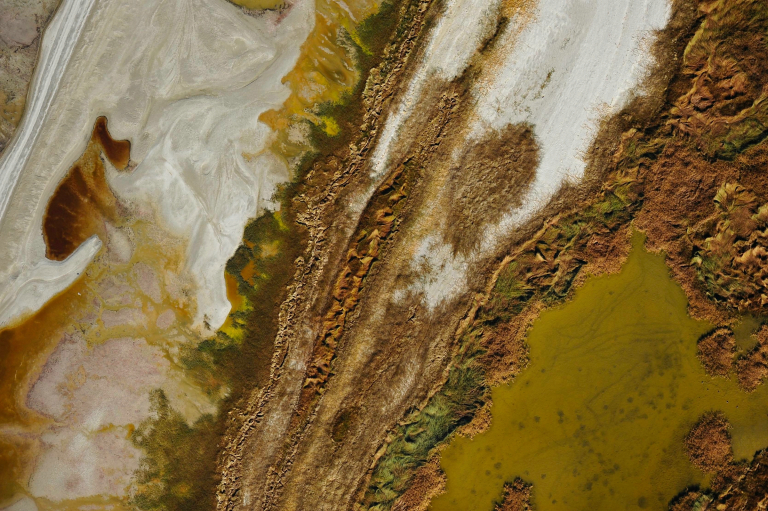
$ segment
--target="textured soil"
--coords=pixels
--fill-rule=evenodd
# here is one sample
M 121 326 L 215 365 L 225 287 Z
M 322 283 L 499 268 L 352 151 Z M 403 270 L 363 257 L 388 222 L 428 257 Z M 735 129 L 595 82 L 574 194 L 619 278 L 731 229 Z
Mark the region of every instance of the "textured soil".
M 736 362 L 736 367 L 739 384 L 747 391 L 753 391 L 763 382 L 768 374 L 768 327 L 764 326 L 759 330 L 757 336 L 758 342 L 752 350 Z
M 698 355 L 705 369 L 710 376 L 720 376 L 727 377 L 731 369 L 736 349 L 735 339 L 732 331 L 727 328 L 719 328 L 707 334 L 698 341 Z
M 765 509 L 768 504 L 768 451 L 762 451 L 757 453 L 749 465 L 728 465 L 715 475 L 711 490 L 706 491 L 696 490 L 690 490 L 683 493 L 674 500 L 670 507 L 670 511 L 752 511 Z
M 503 501 L 495 507 L 495 511 L 529 511 L 532 509 L 531 502 L 531 485 L 517 478 L 513 483 L 508 483 L 504 485 L 504 494 Z
M 685 440 L 686 450 L 690 460 L 693 465 L 705 472 L 716 472 L 732 462 L 733 456 L 729 431 L 730 425 L 724 415 L 715 412 L 704 415 L 691 430 Z

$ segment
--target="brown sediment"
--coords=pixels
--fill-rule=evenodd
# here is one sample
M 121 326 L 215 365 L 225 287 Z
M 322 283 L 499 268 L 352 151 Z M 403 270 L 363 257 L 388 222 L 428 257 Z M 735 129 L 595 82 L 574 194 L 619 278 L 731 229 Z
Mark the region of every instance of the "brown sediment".
M 730 433 L 730 424 L 721 412 L 714 412 L 703 415 L 692 428 L 685 440 L 686 451 L 692 464 L 704 472 L 714 473 L 722 469 L 733 461 Z
M 531 496 L 532 484 L 524 482 L 523 480 L 518 478 L 513 482 L 504 484 L 504 494 L 502 502 L 495 506 L 495 511 L 529 511 L 532 509 L 531 502 Z
M 509 209 L 519 207 L 527 189 L 535 176 L 539 160 L 539 150 L 531 125 L 509 125 L 499 133 L 491 132 L 484 139 L 473 142 L 450 172 L 449 184 L 451 199 L 446 218 L 445 237 L 454 246 L 454 251 L 466 254 L 475 250 L 488 225 L 495 225 Z
M 748 392 L 754 391 L 765 379 L 768 375 L 768 326 L 763 326 L 759 331 L 757 335 L 757 344 L 747 354 L 736 361 L 736 370 L 739 383 L 744 390 Z
M 27 386 L 30 378 L 34 377 L 35 370 L 44 362 L 45 357 L 53 348 L 58 339 L 56 333 L 65 325 L 76 323 L 79 311 L 86 308 L 90 293 L 85 282 L 87 277 L 83 275 L 65 291 L 45 304 L 41 309 L 18 325 L 0 330 L 0 351 L 3 355 L 0 359 L 0 424 L 29 424 L 40 418 L 25 407 Z
M 710 376 L 718 376 L 727 377 L 731 369 L 734 359 L 736 348 L 735 338 L 733 332 L 728 328 L 718 328 L 702 337 L 698 342 L 698 356 L 707 372 Z
M 283 9 L 287 4 L 286 0 L 228 0 L 233 4 L 244 8 L 245 9 L 254 11 L 273 10 Z
M 0 439 L 0 503 L 14 496 L 19 491 L 19 486 L 17 482 L 21 476 L 21 463 L 20 448 L 17 442 L 11 442 Z
M 0 451 L 8 456 L 0 456 L 0 492 L 5 491 L 6 482 L 12 493 L 25 492 L 36 463 L 36 458 L 45 447 L 39 436 L 55 424 L 54 419 L 40 414 L 29 398 L 29 392 L 44 374 L 44 367 L 59 344 L 73 334 L 81 337 L 91 348 L 117 337 L 141 338 L 149 344 L 165 349 L 179 342 L 179 336 L 188 336 L 192 342 L 197 340 L 189 328 L 194 310 L 188 298 L 189 288 L 183 274 L 183 246 L 179 241 L 140 220 L 126 218 L 124 229 L 130 229 L 132 242 L 136 244 L 130 258 L 117 257 L 112 253 L 110 238 L 105 239 L 105 249 L 88 266 L 74 284 L 48 302 L 38 311 L 14 325 L 0 330 L 0 414 L 0 422 L 4 427 L 0 437 Z M 80 505 L 109 502 L 117 509 L 130 509 L 124 499 L 106 499 L 102 496 L 55 504 L 40 500 L 41 509 L 79 509 Z M 127 309 L 140 321 L 110 327 L 105 317 Z M 173 311 L 172 325 L 156 327 L 157 319 L 163 311 Z M 68 391 L 78 388 L 82 383 L 78 374 L 71 374 L 73 385 Z M 6 442 L 24 447 L 13 452 L 2 449 Z M 72 418 L 68 416 L 55 426 L 72 427 Z M 145 279 L 151 271 L 160 292 Z M 192 387 L 184 387 L 190 399 L 201 399 L 189 392 Z M 129 435 L 133 425 L 127 424 L 125 428 Z
M 99 117 L 95 123 L 91 138 L 82 156 L 74 163 L 49 200 L 43 219 L 43 234 L 46 245 L 46 256 L 50 259 L 60 261 L 65 259 L 75 251 L 86 239 L 95 234 L 106 242 L 106 231 L 105 222 L 117 223 L 120 215 L 119 204 L 107 182 L 105 168 L 101 157 L 103 153 L 118 170 L 124 170 L 129 162 L 130 142 L 113 140 L 107 129 L 107 121 L 105 117 Z

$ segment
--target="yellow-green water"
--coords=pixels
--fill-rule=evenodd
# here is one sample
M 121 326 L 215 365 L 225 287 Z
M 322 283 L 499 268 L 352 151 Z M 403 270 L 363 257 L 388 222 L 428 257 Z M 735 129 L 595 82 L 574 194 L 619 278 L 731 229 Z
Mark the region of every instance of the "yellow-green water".
M 629 259 L 619 274 L 590 279 L 568 304 L 544 312 L 529 331 L 530 365 L 513 383 L 493 389 L 492 424 L 488 431 L 471 439 L 457 437 L 442 454 L 441 464 L 447 475 L 447 492 L 434 499 L 431 510 L 491 510 L 501 496 L 503 483 L 519 477 L 534 484 L 533 498 L 537 510 L 663 510 L 677 493 L 692 484 L 706 484 L 705 475 L 691 466 L 684 452 L 683 439 L 700 415 L 709 410 L 722 410 L 731 422 L 735 458 L 750 458 L 756 450 L 768 446 L 768 384 L 749 395 L 741 391 L 733 379 L 707 377 L 696 356 L 696 340 L 713 325 L 692 320 L 686 313 L 687 300 L 682 290 L 671 280 L 662 257 L 648 253 L 642 247 L 642 236 L 635 235 Z

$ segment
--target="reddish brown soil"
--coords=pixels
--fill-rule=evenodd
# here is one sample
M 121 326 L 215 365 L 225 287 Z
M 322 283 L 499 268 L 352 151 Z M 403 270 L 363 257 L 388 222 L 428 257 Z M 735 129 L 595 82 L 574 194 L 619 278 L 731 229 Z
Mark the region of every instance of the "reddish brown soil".
M 729 431 L 730 425 L 724 415 L 718 412 L 712 412 L 704 415 L 691 430 L 685 440 L 686 451 L 692 464 L 701 470 L 707 472 L 715 472 L 722 469 L 733 461 L 731 442 Z
M 128 166 L 130 158 L 130 151 L 131 145 L 129 140 L 116 140 L 112 138 L 108 130 L 106 117 L 100 116 L 96 121 L 93 131 L 92 140 L 97 141 L 101 146 L 105 155 L 118 170 L 123 170 Z
M 733 332 L 727 328 L 719 328 L 701 337 L 698 343 L 698 356 L 709 376 L 720 376 L 727 377 L 731 369 L 736 348 L 735 340 Z
M 516 479 L 513 483 L 508 483 L 504 485 L 504 497 L 502 502 L 495 507 L 495 511 L 529 511 L 532 509 L 531 502 L 531 493 L 532 485 L 524 482 L 520 479 Z

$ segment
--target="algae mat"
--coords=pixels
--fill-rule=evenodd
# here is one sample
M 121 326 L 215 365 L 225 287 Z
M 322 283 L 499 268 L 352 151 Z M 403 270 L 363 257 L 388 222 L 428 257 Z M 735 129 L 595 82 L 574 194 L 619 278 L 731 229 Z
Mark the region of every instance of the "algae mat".
M 662 257 L 644 251 L 642 235 L 635 234 L 631 254 L 619 274 L 589 279 L 569 303 L 543 313 L 529 332 L 530 365 L 513 383 L 493 389 L 492 424 L 488 431 L 471 439 L 458 437 L 443 452 L 441 462 L 447 477 L 447 492 L 433 500 L 431 510 L 491 510 L 501 498 L 503 483 L 519 477 L 534 484 L 533 497 L 536 510 L 584 510 L 667 509 L 669 501 L 687 486 L 706 483 L 705 475 L 691 466 L 682 446 L 684 437 L 701 414 L 709 410 L 722 410 L 733 425 L 734 453 L 737 459 L 749 457 L 768 444 L 768 393 L 765 385 L 751 395 L 740 391 L 734 379 L 709 378 L 696 357 L 696 341 L 713 326 L 687 316 L 687 300 L 682 290 L 671 279 Z

